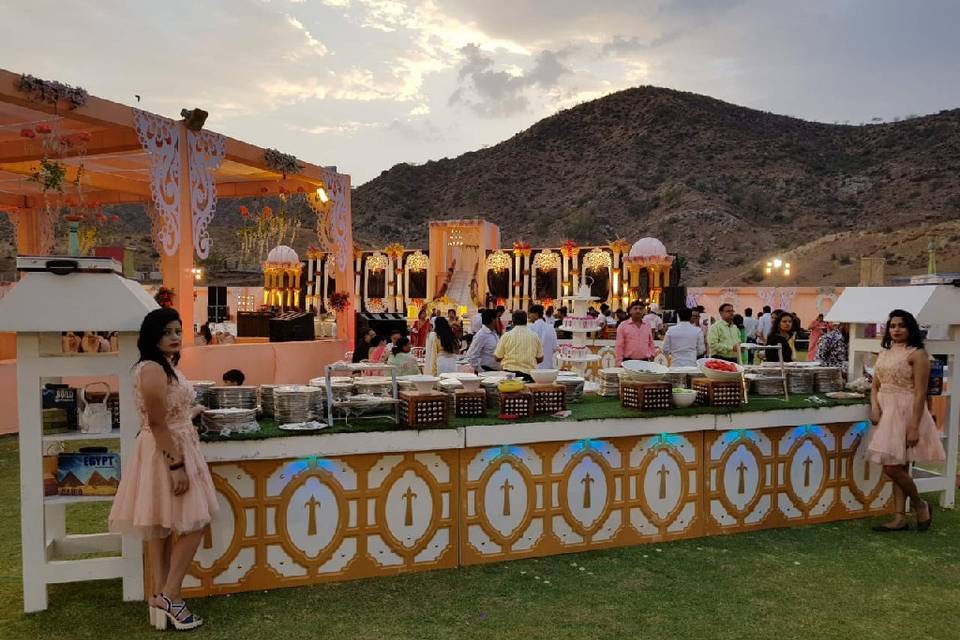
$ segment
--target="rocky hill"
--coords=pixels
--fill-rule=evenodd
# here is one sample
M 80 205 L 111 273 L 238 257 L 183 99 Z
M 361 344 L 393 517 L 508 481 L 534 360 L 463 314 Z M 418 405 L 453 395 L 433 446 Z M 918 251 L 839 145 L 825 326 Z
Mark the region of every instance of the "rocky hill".
M 751 281 L 755 260 L 808 243 L 822 236 L 864 229 L 882 233 L 960 218 L 960 109 L 892 123 L 856 126 L 815 123 L 740 107 L 704 96 L 654 87 L 642 87 L 615 93 L 548 117 L 496 146 L 421 165 L 399 164 L 353 191 L 354 235 L 377 244 L 399 239 L 409 246 L 425 244 L 427 220 L 481 216 L 500 225 L 505 243 L 522 238 L 533 244 L 556 244 L 568 236 L 586 244 L 653 234 L 689 260 L 689 283 L 714 283 L 713 274 L 733 268 L 730 284 Z M 822 273 L 805 272 L 801 264 L 793 280 L 807 285 L 821 282 Z M 880 251 L 904 266 L 912 260 L 893 245 Z M 864 255 L 855 243 L 844 245 L 844 260 Z
M 760 279 L 756 261 L 792 250 L 799 250 L 793 284 L 856 284 L 858 258 L 865 255 L 886 256 L 893 276 L 922 271 L 926 265 L 925 236 L 934 233 L 947 246 L 940 256 L 949 260 L 960 237 L 960 231 L 945 223 L 960 218 L 960 108 L 897 122 L 852 126 L 815 123 L 745 108 L 704 96 L 654 87 L 641 87 L 615 93 L 550 116 L 496 146 L 421 165 L 399 164 L 353 191 L 354 237 L 360 246 L 381 246 L 398 240 L 408 247 L 426 247 L 428 220 L 482 217 L 500 225 L 504 243 L 522 239 L 536 246 L 572 238 L 583 244 L 654 235 L 688 259 L 687 284 L 750 284 Z M 208 268 L 215 281 L 223 283 L 257 282 L 258 274 L 237 272 L 229 257 L 239 255 L 235 230 L 240 225 L 239 206 L 250 201 L 221 200 L 213 226 L 214 254 Z M 138 270 L 151 271 L 157 259 L 149 241 L 149 223 L 141 207 L 120 207 L 121 224 L 104 234 L 104 242 L 137 246 Z M 293 245 L 301 252 L 312 242 L 312 215 L 303 211 L 304 225 Z M 0 278 L 11 276 L 12 266 L 8 243 L 0 242 Z M 12 233 L 5 217 L 0 214 L 0 239 Z

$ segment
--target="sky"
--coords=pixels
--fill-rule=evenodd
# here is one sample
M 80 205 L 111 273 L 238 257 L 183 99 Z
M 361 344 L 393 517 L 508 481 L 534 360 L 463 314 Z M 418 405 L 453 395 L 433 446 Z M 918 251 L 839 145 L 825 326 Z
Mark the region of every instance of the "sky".
M 654 85 L 696 92 L 752 108 L 824 122 L 867 122 L 960 107 L 960 2 L 953 0 L 546 0 L 165 0 L 157 3 L 120 0 L 0 0 L 0 67 L 82 86 L 96 96 L 134 105 L 174 118 L 183 107 L 208 109 L 207 128 L 351 174 L 357 186 L 400 162 L 422 163 L 494 145 L 557 111 L 632 86 Z

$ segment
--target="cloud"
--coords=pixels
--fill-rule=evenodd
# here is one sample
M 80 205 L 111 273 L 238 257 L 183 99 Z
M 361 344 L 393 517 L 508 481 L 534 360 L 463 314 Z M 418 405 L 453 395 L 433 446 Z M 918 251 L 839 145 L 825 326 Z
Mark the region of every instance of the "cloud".
M 562 62 L 567 53 L 545 50 L 535 55 L 533 68 L 519 73 L 495 68 L 496 63 L 493 57 L 484 53 L 477 44 L 468 44 L 460 50 L 463 60 L 458 72 L 459 85 L 447 101 L 452 105 L 463 105 L 478 115 L 487 118 L 505 117 L 524 111 L 530 103 L 526 92 L 534 86 L 545 91 L 556 86 L 562 77 L 573 72 Z
M 319 41 L 315 39 L 299 20 L 292 16 L 286 15 L 287 22 L 295 29 L 301 33 L 305 41 L 301 48 L 290 52 L 286 55 L 286 59 L 295 62 L 299 60 L 305 55 L 312 54 L 312 55 L 325 56 L 328 52 L 327 48 Z

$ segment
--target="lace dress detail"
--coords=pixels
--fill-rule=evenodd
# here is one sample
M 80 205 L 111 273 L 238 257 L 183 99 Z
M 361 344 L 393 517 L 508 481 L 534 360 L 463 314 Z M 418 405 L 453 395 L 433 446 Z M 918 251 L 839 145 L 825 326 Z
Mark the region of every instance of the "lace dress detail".
M 908 448 L 906 444 L 907 430 L 913 418 L 914 386 L 912 366 L 908 359 L 917 349 L 894 346 L 880 353 L 875 368 L 875 375 L 880 384 L 877 400 L 881 410 L 881 420 L 869 432 L 867 438 L 867 457 L 878 464 L 903 465 L 912 462 L 942 462 L 945 458 L 945 452 L 930 411 L 925 407 L 919 423 L 919 441 L 916 446 Z
M 215 490 L 209 470 L 200 450 L 199 439 L 189 415 L 195 402 L 194 390 L 179 370 L 175 370 L 177 381 L 167 385 L 166 405 L 166 425 L 182 455 L 190 487 L 183 495 L 177 496 L 173 494 L 168 463 L 160 450 L 150 429 L 141 387 L 141 373 L 146 363 L 139 363 L 133 372 L 133 384 L 136 409 L 140 418 L 141 428 L 130 459 L 123 469 L 121 480 L 110 515 L 110 530 L 121 532 L 135 532 L 145 538 L 162 538 L 174 533 L 186 533 L 203 529 L 211 520 L 218 507 Z

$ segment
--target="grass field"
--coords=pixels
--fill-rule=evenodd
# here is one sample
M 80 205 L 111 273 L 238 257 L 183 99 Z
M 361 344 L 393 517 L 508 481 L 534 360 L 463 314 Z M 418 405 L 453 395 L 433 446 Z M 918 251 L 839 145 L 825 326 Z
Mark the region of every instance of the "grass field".
M 879 535 L 869 532 L 867 520 L 677 542 L 379 579 L 195 600 L 195 607 L 208 623 L 192 637 L 236 640 L 248 638 L 355 640 L 432 639 L 604 639 L 608 638 L 702 640 L 927 638 L 949 640 L 960 638 L 960 513 L 936 509 L 932 532 Z M 145 604 L 122 602 L 118 580 L 50 587 L 50 610 L 29 616 L 22 613 L 16 440 L 0 439 L 0 499 L 5 516 L 0 522 L 0 639 L 139 639 L 160 637 L 148 626 Z M 106 505 L 74 506 L 68 516 L 70 531 L 89 532 L 103 528 Z

